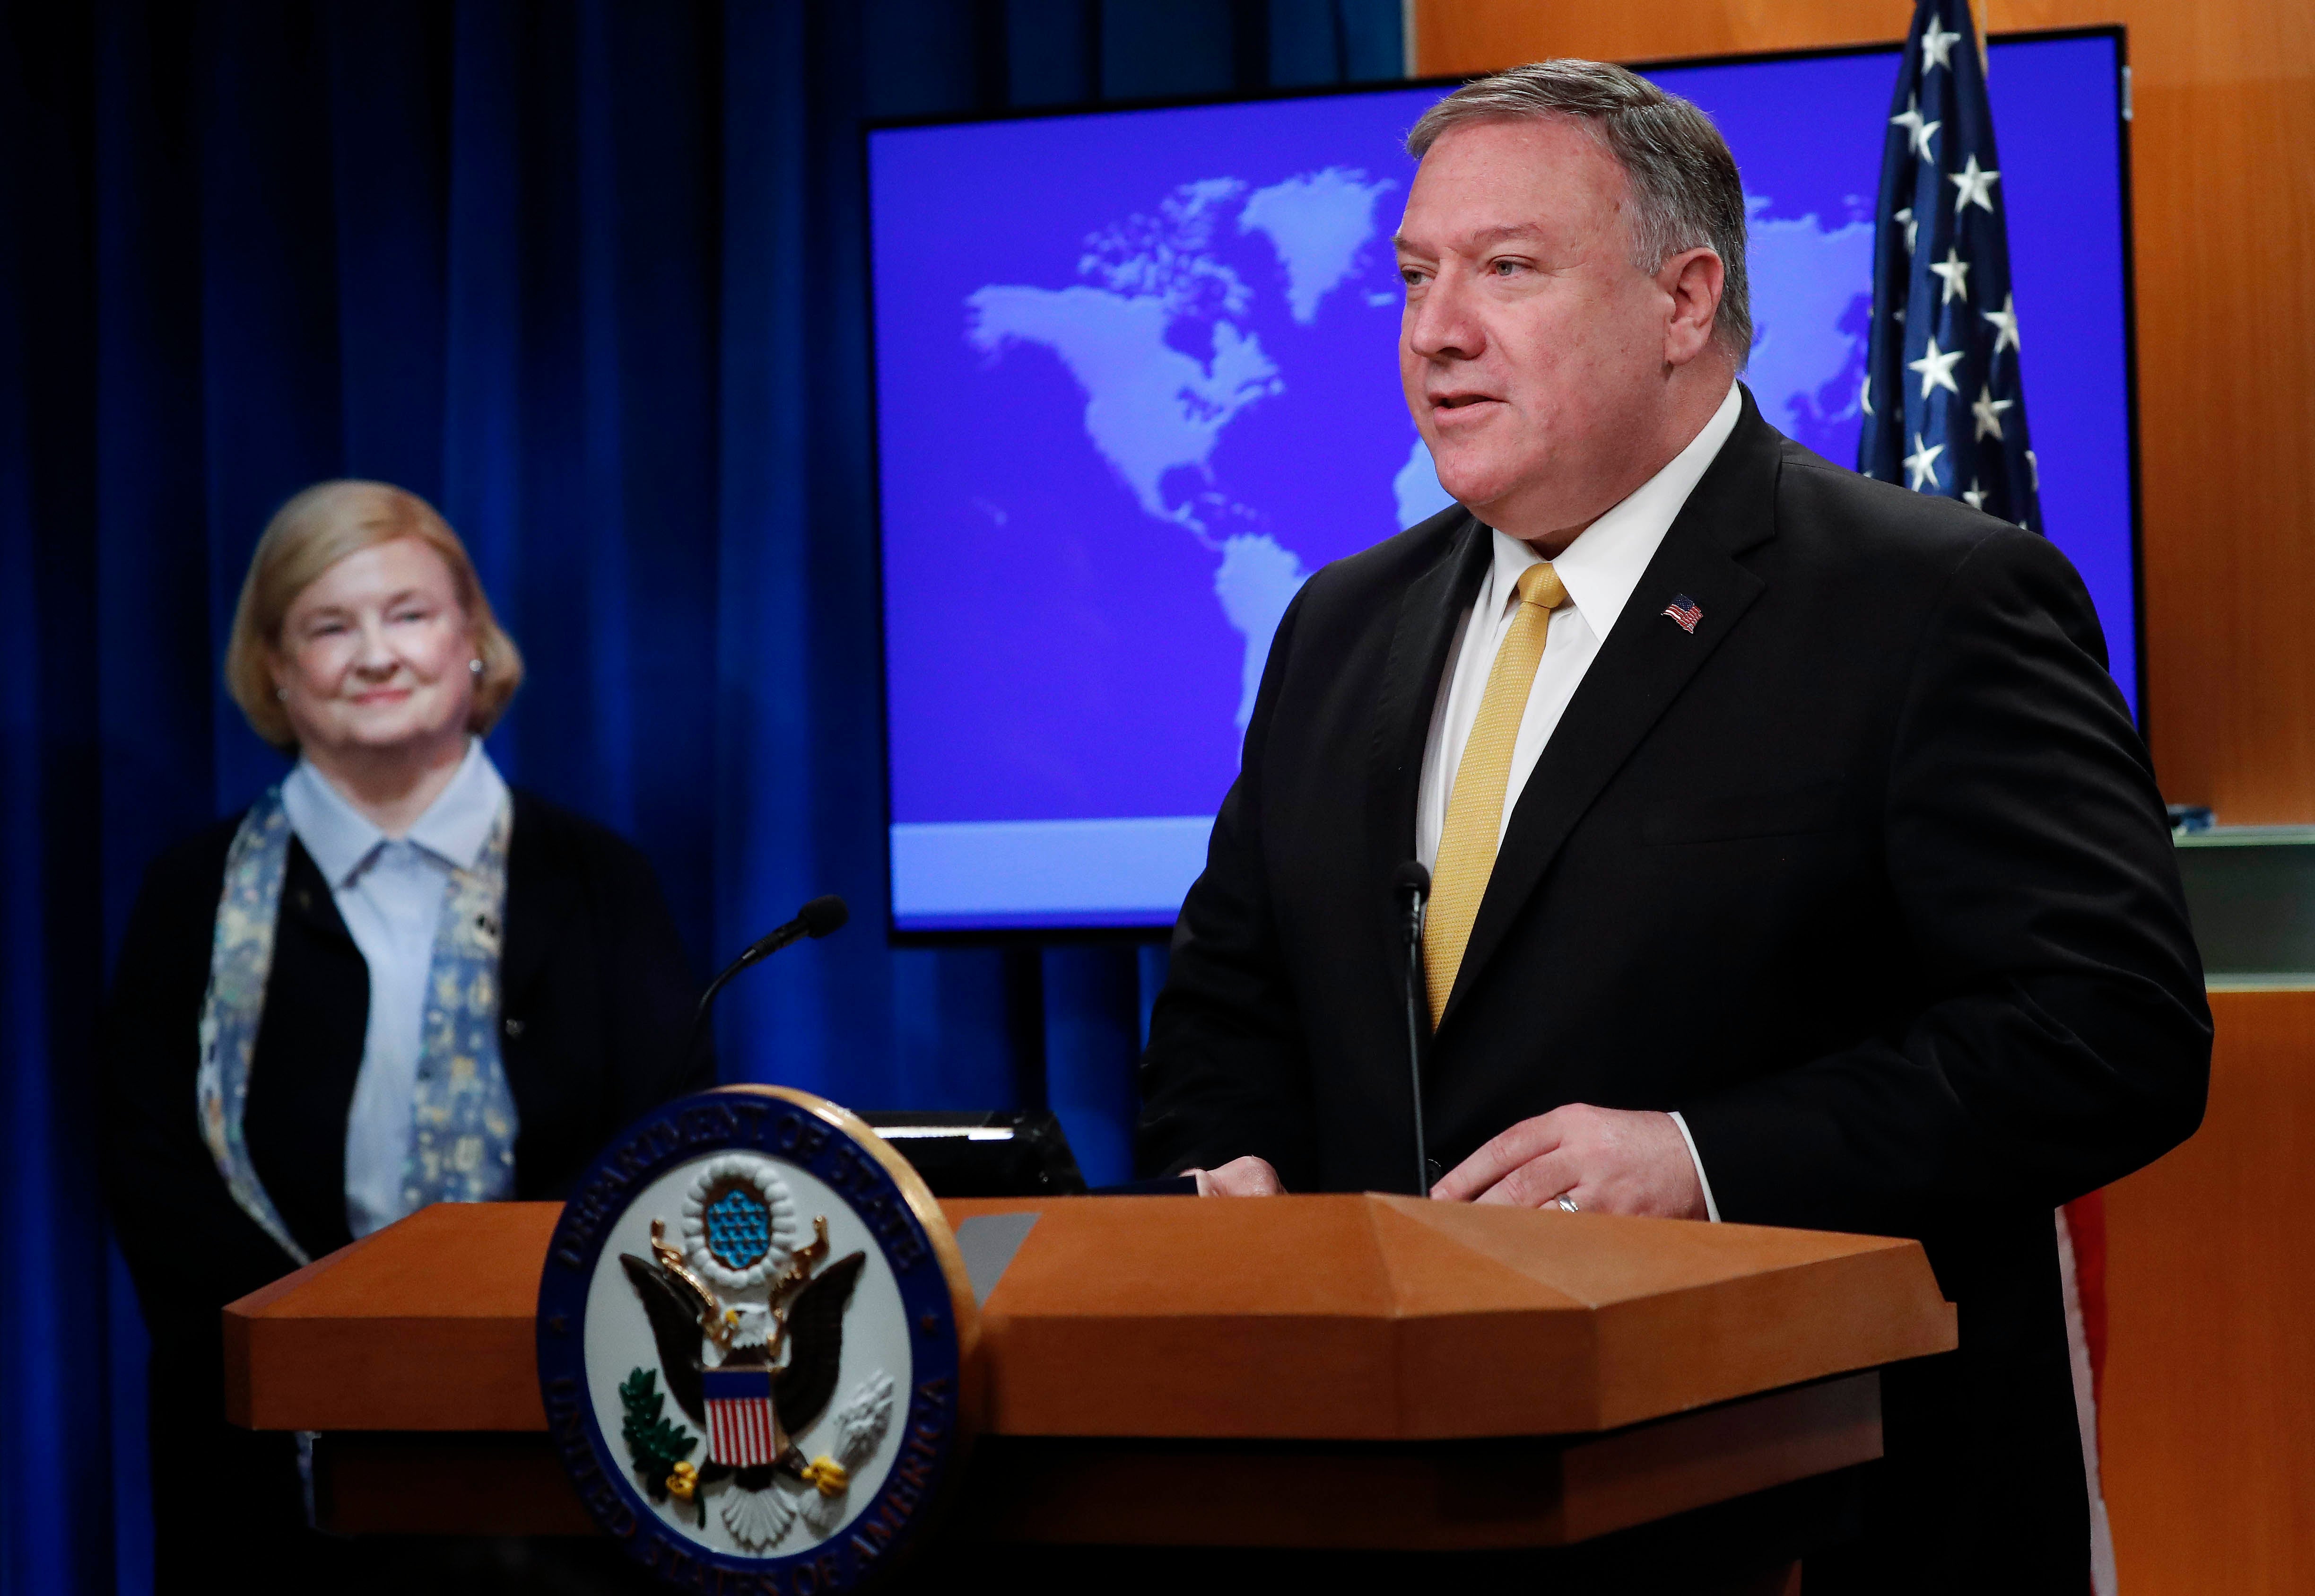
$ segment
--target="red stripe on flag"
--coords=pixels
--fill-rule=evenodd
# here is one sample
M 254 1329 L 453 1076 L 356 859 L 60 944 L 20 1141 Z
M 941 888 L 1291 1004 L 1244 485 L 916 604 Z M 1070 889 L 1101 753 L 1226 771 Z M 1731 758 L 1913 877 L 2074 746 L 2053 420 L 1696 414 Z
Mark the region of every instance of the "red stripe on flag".
M 2111 1527 L 2102 1489 L 2100 1458 L 2103 1449 L 2098 1389 L 2104 1336 L 2102 1207 L 2092 1193 L 2092 1217 L 2097 1246 L 2086 1246 L 2090 1238 L 2076 1231 L 2082 1217 L 2080 1201 L 2060 1208 L 2053 1216 L 2061 1290 L 2067 1332 L 2068 1350 L 2089 1513 L 2089 1596 L 2115 1596 L 2116 1582 Z M 2100 1326 L 2095 1343 L 2089 1327 L 2093 1322 Z
M 2108 1324 L 2106 1285 L 2107 1265 L 2107 1228 L 2102 1191 L 2093 1192 L 2064 1206 L 2074 1250 L 2079 1297 L 2089 1360 L 2094 1397 L 2102 1414 L 2104 1367 L 2107 1358 Z

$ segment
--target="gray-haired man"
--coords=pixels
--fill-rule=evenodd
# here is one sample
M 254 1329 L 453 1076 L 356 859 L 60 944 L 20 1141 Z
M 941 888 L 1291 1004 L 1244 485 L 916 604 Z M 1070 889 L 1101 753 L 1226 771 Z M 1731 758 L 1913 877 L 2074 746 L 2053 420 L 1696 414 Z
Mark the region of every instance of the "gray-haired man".
M 1409 857 L 1433 874 L 1425 951 L 1432 1022 L 1424 1114 L 1438 1197 L 1918 1236 L 1962 1313 L 1959 1352 L 1891 1371 L 1864 1544 L 1811 1559 L 1810 1590 L 2081 1590 L 2089 1545 L 2050 1210 L 2153 1158 L 2197 1124 L 2207 1078 L 2209 1022 L 2160 800 L 2080 579 L 2047 542 L 1962 506 L 1857 478 L 1781 438 L 1734 380 L 1749 345 L 1743 194 L 1733 159 L 1701 112 L 1617 67 L 1554 61 L 1470 84 L 1426 115 L 1409 140 L 1421 163 L 1397 241 L 1408 293 L 1399 354 L 1407 402 L 1459 507 L 1313 577 L 1279 626 L 1242 761 L 1181 920 L 1144 1067 L 1143 1160 L 1220 1194 L 1403 1186 L 1409 1133 L 1391 880 Z

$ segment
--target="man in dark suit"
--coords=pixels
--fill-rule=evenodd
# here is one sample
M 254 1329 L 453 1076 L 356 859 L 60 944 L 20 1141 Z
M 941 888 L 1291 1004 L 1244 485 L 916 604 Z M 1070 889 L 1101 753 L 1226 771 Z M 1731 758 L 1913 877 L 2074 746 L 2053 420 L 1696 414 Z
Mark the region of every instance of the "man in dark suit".
M 1408 403 L 1458 507 L 1312 577 L 1280 624 L 1235 783 L 1180 920 L 1144 1066 L 1143 1163 L 1197 1174 L 1203 1193 L 1406 1188 L 1413 1157 L 1396 873 L 1416 858 L 1434 873 L 1424 952 L 1432 1022 L 1423 1106 L 1436 1197 L 1920 1237 L 1960 1316 L 1960 1350 L 1890 1371 L 1863 1546 L 1810 1560 L 1810 1590 L 2083 1590 L 2089 1578 L 2086 1494 L 2068 1366 L 2051 1210 L 2158 1157 L 2200 1122 L 2210 1024 L 2160 798 L 2079 577 L 2046 541 L 1959 504 L 1858 478 L 1780 437 L 1734 380 L 1752 340 L 1743 285 L 1744 200 L 1732 158 L 1703 115 L 1618 68 L 1559 61 L 1468 85 L 1424 119 L 1408 143 L 1421 162 L 1397 244 L 1408 295 L 1400 352 Z

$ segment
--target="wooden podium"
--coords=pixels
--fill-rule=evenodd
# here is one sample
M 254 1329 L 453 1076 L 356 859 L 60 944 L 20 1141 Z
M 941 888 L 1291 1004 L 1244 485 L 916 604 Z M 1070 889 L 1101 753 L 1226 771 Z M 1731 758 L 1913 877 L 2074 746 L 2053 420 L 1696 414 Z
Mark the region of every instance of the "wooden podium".
M 1108 1197 L 944 1202 L 970 1259 L 975 1230 L 1020 1239 L 982 1296 L 980 1435 L 945 1538 L 1050 1547 L 1315 1548 L 1373 1555 L 1568 1547 L 1740 1504 L 1880 1455 L 1879 1366 L 1953 1348 L 1956 1326 L 1918 1243 L 1853 1236 L 1477 1207 L 1372 1194 L 1242 1201 Z M 325 1528 L 353 1534 L 589 1534 L 592 1528 L 548 1446 L 535 1363 L 533 1313 L 555 1204 L 432 1206 L 226 1308 L 227 1411 L 250 1428 L 316 1432 L 316 1510 Z

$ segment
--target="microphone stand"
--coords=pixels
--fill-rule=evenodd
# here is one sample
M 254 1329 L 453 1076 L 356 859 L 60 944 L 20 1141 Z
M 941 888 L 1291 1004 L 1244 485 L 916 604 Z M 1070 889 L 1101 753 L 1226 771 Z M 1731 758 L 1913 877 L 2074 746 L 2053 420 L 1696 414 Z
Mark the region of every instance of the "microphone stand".
M 1406 957 L 1403 984 L 1415 1139 L 1416 1180 L 1413 1191 L 1417 1197 L 1427 1195 L 1431 1185 L 1424 1111 L 1422 1053 L 1429 1020 L 1427 989 L 1423 960 L 1424 921 L 1430 882 L 1429 873 L 1418 862 L 1410 862 L 1399 867 L 1394 887 L 1405 904 L 1401 927 Z
M 848 918 L 848 909 L 842 898 L 829 894 L 804 904 L 796 917 L 756 942 L 714 978 L 701 998 L 680 1058 L 687 1068 L 706 1026 L 713 1005 L 721 990 L 740 972 L 805 936 L 818 939 L 843 927 Z

